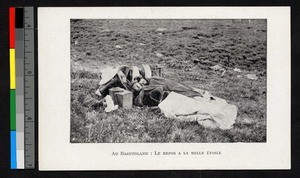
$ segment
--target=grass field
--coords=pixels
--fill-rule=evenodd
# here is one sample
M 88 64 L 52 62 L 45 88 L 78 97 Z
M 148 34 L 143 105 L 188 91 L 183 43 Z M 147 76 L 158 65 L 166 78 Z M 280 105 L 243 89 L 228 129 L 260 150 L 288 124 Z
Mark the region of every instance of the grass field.
M 70 139 L 71 143 L 95 142 L 101 143 L 106 142 L 266 142 L 266 89 L 267 76 L 266 72 L 267 28 L 265 20 L 254 20 L 250 22 L 226 20 L 71 20 L 71 132 Z M 84 105 L 83 100 L 84 96 L 96 97 L 94 92 L 99 81 L 98 77 L 100 70 L 106 66 L 153 64 L 163 64 L 164 77 L 186 85 L 206 90 L 215 95 L 238 107 L 238 115 L 233 128 L 226 130 L 205 128 L 194 122 L 181 122 L 171 118 L 167 118 L 148 107 L 134 107 L 129 110 L 119 109 L 110 113 L 105 113 L 104 108 L 96 109 L 90 108 Z M 209 68 L 215 65 L 219 65 L 226 69 L 225 75 L 220 71 L 214 71 Z M 255 74 L 259 78 L 253 81 L 244 76 L 248 74 Z M 240 68 L 241 72 L 235 72 L 233 68 Z

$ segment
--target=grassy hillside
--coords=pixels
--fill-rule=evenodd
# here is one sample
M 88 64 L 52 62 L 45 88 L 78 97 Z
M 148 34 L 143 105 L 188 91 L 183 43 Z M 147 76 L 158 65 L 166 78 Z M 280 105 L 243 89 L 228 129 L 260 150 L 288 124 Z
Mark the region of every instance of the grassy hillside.
M 211 142 L 266 142 L 266 48 L 266 20 L 253 20 L 249 23 L 229 20 L 71 20 L 71 130 L 70 142 Z M 165 77 L 184 84 L 206 90 L 216 96 L 223 98 L 238 107 L 238 114 L 236 122 L 232 129 L 226 130 L 204 128 L 195 122 L 181 122 L 167 118 L 148 107 L 134 107 L 129 110 L 119 109 L 110 113 L 105 113 L 103 108 L 94 109 L 84 105 L 84 98 L 87 96 L 96 98 L 94 91 L 99 82 L 98 77 L 100 70 L 106 66 L 153 64 L 158 64 L 164 65 L 163 72 Z M 226 69 L 225 75 L 220 71 L 214 71 L 209 68 L 215 65 L 219 65 Z M 253 81 L 245 77 L 246 74 L 254 74 L 258 75 L 258 80 Z M 241 73 L 233 71 L 234 67 L 241 69 Z

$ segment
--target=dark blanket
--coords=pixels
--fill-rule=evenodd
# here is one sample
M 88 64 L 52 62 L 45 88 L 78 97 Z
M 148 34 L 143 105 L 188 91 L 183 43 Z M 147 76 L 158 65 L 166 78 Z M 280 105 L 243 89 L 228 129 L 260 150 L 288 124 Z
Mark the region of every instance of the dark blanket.
M 190 87 L 185 86 L 182 84 L 172 81 L 171 80 L 159 77 L 153 77 L 149 79 L 148 80 L 148 85 L 145 85 L 136 98 L 134 103 L 139 106 L 145 105 L 152 106 L 156 106 L 167 97 L 168 93 L 172 91 L 186 96 L 191 97 L 202 96 L 200 93 L 194 90 Z
M 184 85 L 170 80 L 165 78 L 157 77 L 153 77 L 149 79 L 148 80 L 149 84 L 145 86 L 144 87 L 144 91 L 150 91 L 158 87 L 162 87 L 164 91 L 172 91 L 186 96 L 191 97 L 202 96 L 201 94 L 194 90 L 193 89 L 193 88 L 185 86 Z

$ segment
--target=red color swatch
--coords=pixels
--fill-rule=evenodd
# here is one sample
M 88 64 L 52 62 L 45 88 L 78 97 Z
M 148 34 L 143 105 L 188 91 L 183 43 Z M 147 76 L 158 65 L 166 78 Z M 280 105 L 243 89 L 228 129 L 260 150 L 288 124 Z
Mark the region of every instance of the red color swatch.
M 9 10 L 9 47 L 10 49 L 14 49 L 15 47 L 15 7 L 10 7 Z

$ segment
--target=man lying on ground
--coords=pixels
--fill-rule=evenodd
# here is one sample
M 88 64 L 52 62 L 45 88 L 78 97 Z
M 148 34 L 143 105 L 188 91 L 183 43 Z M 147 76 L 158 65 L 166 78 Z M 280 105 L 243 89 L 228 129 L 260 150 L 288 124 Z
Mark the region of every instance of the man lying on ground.
M 151 77 L 146 79 L 143 73 L 138 73 L 141 75 L 135 76 L 131 75 L 134 73 L 131 68 L 127 66 L 123 66 L 111 80 L 106 83 L 102 85 L 96 90 L 96 95 L 104 97 L 109 94 L 109 89 L 115 87 L 120 87 L 133 92 L 134 104 L 138 106 L 148 105 L 149 106 L 156 106 L 168 96 L 168 93 L 173 92 L 171 91 L 190 97 L 202 97 L 204 91 L 185 86 L 177 82 L 172 81 L 168 79 L 156 76 Z
M 177 82 L 172 81 L 168 79 L 154 76 L 146 78 L 144 74 L 138 75 L 131 75 L 134 73 L 130 67 L 125 66 L 120 68 L 116 75 L 110 80 L 102 85 L 97 89 L 96 94 L 104 97 L 108 94 L 108 90 L 113 87 L 120 87 L 133 92 L 133 103 L 138 106 L 157 106 L 166 117 L 173 118 L 183 121 L 196 121 L 201 125 L 205 127 L 227 129 L 231 128 L 235 121 L 237 114 L 237 110 L 236 106 L 229 104 L 223 99 L 211 95 L 207 92 L 202 90 L 185 86 Z
M 161 102 L 167 97 L 170 92 L 175 92 L 183 95 L 189 97 L 202 97 L 204 92 L 205 91 L 198 90 L 170 80 L 165 78 L 157 77 L 159 76 L 155 76 L 148 79 L 145 79 L 141 77 L 138 77 L 135 84 L 133 84 L 135 100 L 134 98 L 134 104 L 138 106 L 148 105 L 149 106 L 158 106 L 160 102 Z

